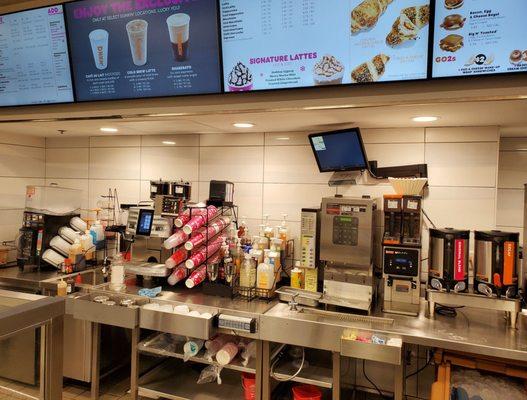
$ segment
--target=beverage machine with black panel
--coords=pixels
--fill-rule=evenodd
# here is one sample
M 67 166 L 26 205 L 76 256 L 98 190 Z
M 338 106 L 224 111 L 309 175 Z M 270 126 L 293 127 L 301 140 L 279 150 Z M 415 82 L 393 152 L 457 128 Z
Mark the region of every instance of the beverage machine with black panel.
M 150 181 L 150 197 L 154 202 L 154 206 L 155 214 L 160 216 L 175 217 L 186 203 L 191 199 L 191 183 L 182 180 L 180 181 L 159 181 Z
M 323 297 L 321 301 L 330 304 L 366 311 L 370 312 L 376 293 L 376 286 L 373 262 L 374 232 L 375 226 L 375 212 L 378 204 L 374 198 L 331 197 L 322 199 L 321 211 L 320 244 L 320 258 L 324 265 Z
M 52 186 L 26 186 L 26 198 L 22 226 L 19 231 L 17 242 L 17 264 L 20 269 L 45 268 L 59 268 L 56 258 L 61 259 L 61 255 L 51 248 L 50 242 L 58 235 L 60 227 L 69 227 L 72 218 L 79 217 L 80 201 L 80 190 Z
M 403 204 L 403 195 L 384 195 L 384 227 L 383 244 L 390 245 L 401 244 L 402 232 Z
M 420 300 L 421 247 L 421 197 L 404 195 L 385 195 L 384 200 L 384 217 L 385 223 L 382 252 L 384 291 L 383 312 L 415 316 L 419 314 Z
M 519 233 L 504 232 L 498 231 L 475 231 L 475 258 L 474 289 L 475 293 L 481 294 L 489 297 L 493 296 L 511 298 L 516 298 L 518 294 L 519 246 Z
M 430 229 L 429 266 L 428 286 L 433 290 L 459 293 L 468 292 L 469 278 L 468 270 L 469 262 L 469 249 L 470 231 L 466 230 L 458 230 L 451 228 L 443 229 Z

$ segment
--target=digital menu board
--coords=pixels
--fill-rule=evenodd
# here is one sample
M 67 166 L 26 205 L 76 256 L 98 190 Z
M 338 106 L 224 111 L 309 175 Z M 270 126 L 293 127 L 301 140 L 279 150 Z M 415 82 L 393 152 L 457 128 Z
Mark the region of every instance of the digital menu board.
M 219 93 L 221 89 L 217 7 L 216 0 L 87 0 L 66 4 L 66 11 L 77 101 L 84 101 L 184 95 L 188 94 Z
M 397 81 L 423 79 L 427 78 L 430 7 L 428 0 L 220 0 L 225 90 L 230 92 L 386 81 Z
M 437 0 L 436 7 L 433 59 L 433 77 L 461 76 L 506 73 L 527 71 L 527 43 L 523 29 L 523 25 L 527 11 L 527 2 L 515 0 Z
M 73 102 L 73 93 L 65 25 L 62 6 L 58 5 L 52 7 L 42 8 L 0 16 L 0 106 L 28 105 Z

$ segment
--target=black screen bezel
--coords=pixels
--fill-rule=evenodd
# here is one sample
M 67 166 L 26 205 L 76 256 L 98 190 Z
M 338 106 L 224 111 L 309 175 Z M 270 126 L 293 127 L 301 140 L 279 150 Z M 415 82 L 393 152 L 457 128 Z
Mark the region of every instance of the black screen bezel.
M 442 81 L 447 80 L 455 81 L 460 80 L 477 80 L 486 79 L 486 77 L 498 77 L 519 76 L 527 74 L 527 71 L 495 73 L 490 74 L 470 75 L 462 75 L 435 77 L 433 75 L 434 53 L 434 40 L 436 24 L 436 8 L 439 2 L 445 0 L 430 0 L 430 10 L 429 35 L 427 61 L 427 78 L 412 80 L 388 81 L 380 81 L 371 83 L 352 83 L 329 86 L 307 86 L 288 88 L 265 89 L 248 92 L 229 92 L 225 90 L 224 81 L 223 48 L 221 17 L 221 9 L 220 0 L 216 0 L 216 11 L 217 17 L 216 26 L 218 31 L 219 67 L 220 68 L 219 75 L 220 91 L 216 92 L 196 94 L 182 94 L 170 96 L 163 96 L 141 97 L 108 99 L 96 100 L 78 100 L 77 93 L 74 70 L 72 62 L 71 43 L 69 39 L 69 26 L 67 16 L 67 12 L 68 4 L 79 2 L 84 0 L 75 0 L 70 2 L 53 4 L 42 7 L 34 7 L 27 9 L 1 14 L 0 16 L 14 14 L 37 9 L 47 8 L 58 5 L 62 6 L 66 30 L 66 36 L 68 48 L 70 74 L 71 78 L 73 94 L 73 101 L 65 102 L 28 104 L 10 105 L 0 106 L 2 110 L 13 108 L 28 107 L 36 107 L 77 104 L 95 104 L 103 102 L 112 102 L 147 99 L 169 99 L 185 97 L 220 96 L 242 96 L 246 95 L 251 96 L 251 93 L 263 93 L 298 90 L 300 91 L 307 90 L 333 90 L 338 87 L 366 87 L 376 85 L 384 86 L 396 84 L 416 82 Z
M 93 103 L 122 101 L 148 99 L 166 99 L 188 97 L 197 97 L 215 95 L 220 95 L 224 94 L 223 77 L 222 73 L 223 69 L 223 61 L 221 31 L 221 27 L 220 23 L 221 19 L 220 12 L 220 0 L 215 0 L 216 10 L 216 22 L 217 40 L 219 60 L 219 71 L 218 75 L 219 83 L 219 91 L 188 94 L 178 94 L 167 96 L 152 96 L 130 97 L 122 97 L 108 99 L 88 100 L 79 100 L 77 93 L 76 82 L 76 75 L 71 58 L 72 57 L 71 48 L 72 44 L 70 40 L 70 27 L 68 21 L 68 9 L 73 4 L 90 0 L 76 0 L 65 3 L 61 3 L 64 8 L 64 12 L 66 27 L 67 41 L 69 50 L 70 62 L 70 67 L 74 91 L 74 102 L 82 104 Z
M 67 21 L 65 11 L 65 3 L 60 3 L 56 4 L 51 4 L 47 6 L 40 6 L 2 14 L 0 14 L 0 17 L 32 11 L 46 9 L 57 6 L 61 6 L 64 23 L 66 38 L 66 44 L 68 51 L 68 65 L 70 76 L 71 83 L 72 87 L 72 100 L 65 102 L 58 102 L 36 103 L 23 104 L 9 105 L 0 105 L 0 109 L 4 109 L 26 107 L 37 107 L 48 106 L 63 105 L 74 104 L 77 102 L 76 98 L 75 89 L 75 85 L 72 71 L 71 56 L 71 51 L 69 42 Z
M 136 229 L 136 236 L 141 236 L 150 237 L 153 226 L 154 220 L 154 210 L 142 209 L 139 210 L 139 211 Z M 144 215 L 151 215 L 151 218 L 152 222 L 150 225 L 149 230 L 145 231 L 141 230 L 141 222 Z
M 337 172 L 354 171 L 358 171 L 369 170 L 369 164 L 368 159 L 363 140 L 360 128 L 355 127 L 353 128 L 343 129 L 334 131 L 314 133 L 308 135 L 308 139 L 319 169 L 320 173 L 329 172 Z M 331 168 L 325 169 L 322 168 L 321 164 L 312 140 L 313 137 L 325 136 L 329 136 L 336 135 L 344 133 L 349 133 L 354 131 L 357 135 L 362 153 L 364 157 L 365 165 L 358 167 L 352 167 L 340 169 L 335 169 Z

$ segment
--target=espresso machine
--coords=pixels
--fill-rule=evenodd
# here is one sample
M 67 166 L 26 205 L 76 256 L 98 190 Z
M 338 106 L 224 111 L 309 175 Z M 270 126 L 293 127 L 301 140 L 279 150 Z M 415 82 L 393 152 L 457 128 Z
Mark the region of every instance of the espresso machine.
M 320 217 L 320 259 L 324 266 L 323 291 L 322 303 L 355 309 L 370 312 L 376 292 L 373 258 L 376 200 L 369 198 L 336 197 L 322 198 Z
M 420 300 L 421 245 L 421 197 L 404 195 L 384 195 L 384 228 L 382 253 L 383 263 L 384 298 L 383 311 L 389 313 L 415 316 L 419 314 Z

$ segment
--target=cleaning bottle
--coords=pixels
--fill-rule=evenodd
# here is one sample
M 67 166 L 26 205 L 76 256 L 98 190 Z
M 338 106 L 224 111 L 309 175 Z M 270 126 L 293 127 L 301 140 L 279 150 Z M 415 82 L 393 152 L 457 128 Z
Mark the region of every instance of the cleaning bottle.
M 91 234 L 94 239 L 94 243 L 96 247 L 97 250 L 100 250 L 104 248 L 104 229 L 100 221 L 96 220 L 94 224 L 91 226 L 90 231 Z
M 274 266 L 270 262 L 269 257 L 266 257 L 263 263 L 259 263 L 257 271 L 257 288 L 262 289 L 269 290 L 273 288 L 274 284 Z
M 94 247 L 93 238 L 91 235 L 89 230 L 86 230 L 84 235 L 81 236 L 81 240 L 82 250 L 85 256 L 86 260 L 86 261 L 90 261 L 93 259 Z
M 70 247 L 68 258 L 71 260 L 74 270 L 77 263 L 78 265 L 83 254 L 82 249 L 82 247 L 79 238 L 76 238 L 74 242 Z

